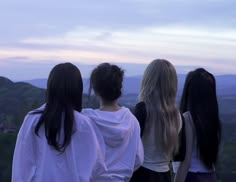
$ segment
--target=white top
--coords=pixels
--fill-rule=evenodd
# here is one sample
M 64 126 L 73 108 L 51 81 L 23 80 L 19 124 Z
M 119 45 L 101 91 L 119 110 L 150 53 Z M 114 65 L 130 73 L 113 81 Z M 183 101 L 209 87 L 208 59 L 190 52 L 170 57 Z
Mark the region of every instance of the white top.
M 144 152 L 145 156 L 144 157 L 144 162 L 142 166 L 150 170 L 157 172 L 167 172 L 170 170 L 169 166 L 171 158 L 162 151 L 156 144 L 155 131 L 156 133 L 155 127 L 151 127 L 153 128 L 149 128 L 148 132 L 143 132 L 142 140 L 144 148 Z M 182 121 L 181 116 L 179 113 L 180 121 L 180 127 L 178 131 L 180 131 L 182 127 Z
M 151 128 L 150 128 L 149 132 L 144 132 L 142 138 L 142 140 L 144 148 L 144 154 L 145 154 L 144 158 L 144 162 L 142 166 L 150 170 L 157 172 L 165 172 L 169 171 L 170 158 L 163 152 L 157 147 L 156 143 L 155 134 L 154 136 L 155 128 L 153 127 Z
M 47 140 L 45 136 L 45 130 L 43 124 L 39 131 L 39 137 L 35 133 L 35 127 L 41 115 L 39 114 L 27 114 L 18 134 L 13 161 L 12 182 L 84 182 L 96 181 L 96 178 L 106 170 L 104 159 L 104 144 L 102 138 L 99 133 L 95 133 L 96 129 L 89 118 L 74 110 L 75 124 L 75 133 L 72 135 L 71 142 L 67 147 L 64 153 L 60 153 L 47 143 Z
M 133 171 L 142 165 L 143 159 L 143 148 L 140 136 L 140 129 L 139 124 L 137 120 L 130 110 L 122 106 L 118 111 L 112 112 L 104 111 L 89 109 L 84 109 L 82 112 L 91 118 L 97 125 L 103 135 L 106 146 L 106 163 L 108 171 L 97 180 L 99 182 L 122 182 L 127 181 L 131 178 Z
M 207 168 L 201 160 L 197 150 L 197 144 L 196 137 L 194 137 L 194 142 L 192 154 L 189 170 L 187 171 L 192 172 L 200 172 L 204 173 L 205 172 L 209 173 L 214 171 L 214 169 L 211 170 Z M 173 162 L 173 169 L 175 173 L 176 173 L 180 164 L 180 162 Z
M 190 164 L 188 171 L 191 172 L 200 172 L 204 173 L 205 172 L 209 173 L 214 171 L 214 169 L 208 169 L 204 164 L 200 158 L 197 147 L 197 139 L 195 129 L 190 112 L 184 112 L 185 122 L 190 122 L 191 125 L 193 125 L 191 134 L 193 139 L 192 142 L 192 153 L 191 157 Z M 173 162 L 173 169 L 174 173 L 176 173 L 179 167 L 180 163 L 181 162 Z M 188 124 L 190 123 L 185 123 Z M 187 131 L 186 132 L 187 134 Z M 187 138 L 187 135 L 186 136 Z M 187 145 L 187 142 L 186 143 Z

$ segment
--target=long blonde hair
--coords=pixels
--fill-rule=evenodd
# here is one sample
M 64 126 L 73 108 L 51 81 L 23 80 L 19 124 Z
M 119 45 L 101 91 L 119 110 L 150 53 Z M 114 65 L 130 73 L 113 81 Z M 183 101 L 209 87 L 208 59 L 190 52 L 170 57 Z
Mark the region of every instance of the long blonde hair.
M 169 156 L 173 156 L 172 155 L 178 147 L 178 132 L 180 125 L 180 117 L 179 112 L 176 105 L 176 97 L 178 80 L 176 71 L 174 67 L 169 61 L 162 59 L 156 59 L 149 64 L 144 73 L 140 92 L 139 99 L 145 103 L 147 114 L 146 122 L 146 126 L 143 132 L 148 132 L 149 129 L 154 127 L 155 131 L 155 137 L 157 144 L 163 152 Z

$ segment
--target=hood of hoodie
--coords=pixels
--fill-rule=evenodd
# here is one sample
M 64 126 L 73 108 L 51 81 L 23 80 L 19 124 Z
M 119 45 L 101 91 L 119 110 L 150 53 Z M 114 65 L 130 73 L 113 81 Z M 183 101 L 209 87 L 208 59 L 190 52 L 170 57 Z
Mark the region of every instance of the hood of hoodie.
M 134 126 L 134 122 L 133 124 L 132 120 L 134 116 L 133 115 L 128 108 L 122 107 L 117 111 L 111 112 L 105 111 L 101 111 L 97 109 L 83 109 L 83 113 L 92 119 L 96 124 L 104 138 L 104 140 L 107 145 L 111 147 L 116 147 L 120 145 L 126 141 L 131 135 L 133 132 Z

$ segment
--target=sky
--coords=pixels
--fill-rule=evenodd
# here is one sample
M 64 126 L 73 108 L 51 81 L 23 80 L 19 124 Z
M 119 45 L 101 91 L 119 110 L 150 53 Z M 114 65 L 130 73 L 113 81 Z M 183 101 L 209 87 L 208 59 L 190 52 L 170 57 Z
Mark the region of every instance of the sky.
M 37 78 L 46 78 L 54 65 L 63 62 L 71 62 L 77 65 L 81 71 L 83 76 L 87 78 L 95 65 L 104 62 L 108 62 L 120 65 L 126 72 L 126 76 L 141 75 L 148 63 L 157 58 L 163 58 L 168 60 L 175 65 L 178 73 L 185 73 L 197 67 L 203 67 L 215 74 L 236 74 L 236 0 L 128 0 L 69 0 L 65 1 L 59 0 L 6 0 L 0 2 L 0 76 L 5 76 L 13 80 L 27 80 Z

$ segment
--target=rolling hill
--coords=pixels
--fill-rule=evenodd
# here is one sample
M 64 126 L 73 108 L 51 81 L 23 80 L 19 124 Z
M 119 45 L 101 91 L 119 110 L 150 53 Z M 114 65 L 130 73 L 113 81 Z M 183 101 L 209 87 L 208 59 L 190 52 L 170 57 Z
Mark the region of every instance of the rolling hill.
M 218 75 L 216 76 L 217 86 L 217 91 L 218 95 L 236 95 L 236 75 Z M 125 77 L 123 85 L 124 94 L 138 94 L 138 93 L 140 89 L 142 76 L 135 76 L 131 77 Z M 46 88 L 46 85 L 47 79 L 35 79 L 31 80 L 28 80 L 24 81 L 37 87 L 42 88 Z M 179 74 L 178 77 L 178 95 L 182 95 L 181 94 L 184 84 L 186 76 L 187 75 L 181 74 Z M 84 93 L 86 93 L 88 92 L 89 84 L 89 80 L 90 79 L 86 78 L 83 80 L 84 84 Z
M 222 182 L 223 181 L 234 181 L 236 168 L 235 167 L 236 159 L 235 161 L 236 143 L 236 134 L 235 130 L 236 126 L 236 76 L 232 75 L 228 75 L 224 76 L 217 76 L 217 89 L 220 112 L 220 116 L 222 120 L 222 126 L 223 134 L 221 148 L 219 156 L 219 163 L 217 167 L 217 172 Z M 42 80 L 37 80 L 32 82 L 28 81 L 30 83 L 18 82 L 14 82 L 4 77 L 0 77 L 0 128 L 2 124 L 6 127 L 15 127 L 17 130 L 21 124 L 26 113 L 31 110 L 36 108 L 45 102 L 45 89 L 35 87 L 38 86 L 45 88 L 46 84 L 46 79 Z M 0 146 L 1 150 L 0 163 L 0 179 L 4 181 L 10 181 L 11 177 L 11 164 L 17 132 L 9 133 L 1 133 L 0 129 Z M 120 103 L 132 108 L 137 101 L 137 94 L 140 86 L 141 76 L 136 77 L 129 77 L 124 80 L 124 92 L 123 96 L 120 100 Z M 179 75 L 179 92 L 180 94 L 185 79 L 185 75 Z M 90 102 L 89 107 L 98 107 L 98 102 L 92 98 L 92 102 Z M 83 106 L 87 106 L 87 96 L 84 94 L 83 101 Z M 85 91 L 88 87 L 88 79 L 84 79 Z M 177 101 L 180 96 L 178 95 Z
M 8 79 L 4 77 L 0 77 L 0 123 L 6 125 L 10 126 L 9 125 L 18 127 L 21 123 L 25 114 L 30 110 L 33 108 L 37 107 L 44 102 L 45 98 L 45 89 L 38 88 L 28 83 L 20 82 L 15 83 Z
M 42 105 L 45 101 L 45 94 L 46 90 L 42 88 L 39 88 L 28 83 L 22 82 L 14 82 L 8 79 L 9 78 L 1 77 L 0 75 L 0 132 L 5 128 L 13 128 L 11 127 L 18 129 L 22 122 L 26 113 Z M 94 107 L 98 107 L 98 103 L 95 97 L 91 97 L 89 106 L 90 105 Z M 87 95 L 83 95 L 83 105 L 84 107 L 88 106 L 88 99 Z

